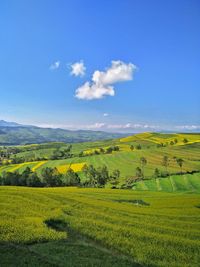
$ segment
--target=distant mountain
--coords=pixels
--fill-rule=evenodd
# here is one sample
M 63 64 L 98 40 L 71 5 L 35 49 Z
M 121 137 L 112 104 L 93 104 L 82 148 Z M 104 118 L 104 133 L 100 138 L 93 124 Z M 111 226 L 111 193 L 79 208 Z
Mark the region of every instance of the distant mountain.
M 62 142 L 71 143 L 80 142 L 93 141 L 111 139 L 121 137 L 126 135 L 117 133 L 110 133 L 101 131 L 79 130 L 75 131 L 60 129 L 46 128 L 42 128 L 34 126 L 21 125 L 14 122 L 7 122 L 3 120 L 0 120 L 0 145 L 18 145 L 29 144 L 49 142 Z
M 4 120 L 0 120 L 0 127 L 3 127 L 1 126 L 6 127 L 10 127 L 23 126 L 19 124 L 14 122 L 8 122 Z

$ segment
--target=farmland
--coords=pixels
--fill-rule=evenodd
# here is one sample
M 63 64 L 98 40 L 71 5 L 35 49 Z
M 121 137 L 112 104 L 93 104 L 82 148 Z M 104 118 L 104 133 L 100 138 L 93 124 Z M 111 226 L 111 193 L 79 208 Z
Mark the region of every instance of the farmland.
M 200 220 L 199 207 L 200 199 L 199 195 L 194 194 L 150 192 L 127 190 L 95 189 L 65 188 L 46 188 L 0 187 L 0 214 L 1 218 L 0 227 L 0 252 L 1 266 L 27 266 L 28 261 L 30 266 L 102 266 L 102 262 L 106 266 L 198 266 L 200 259 Z
M 143 133 L 123 138 L 101 141 L 81 143 L 73 144 L 72 149 L 73 157 L 63 159 L 51 160 L 50 156 L 58 147 L 61 150 L 66 148 L 67 144 L 63 143 L 51 143 L 44 145 L 30 145 L 19 147 L 21 151 L 14 156 L 18 158 L 22 157 L 27 161 L 23 163 L 4 165 L 0 167 L 0 175 L 4 172 L 11 172 L 15 171 L 22 172 L 29 166 L 32 170 L 40 175 L 43 168 L 50 167 L 56 167 L 60 173 L 64 173 L 69 167 L 81 174 L 81 169 L 84 164 L 90 165 L 91 164 L 97 167 L 104 165 L 106 165 L 110 171 L 112 171 L 117 168 L 120 170 L 120 182 L 122 185 L 128 177 L 134 176 L 136 167 L 140 165 L 140 158 L 144 157 L 148 160 L 144 170 L 145 178 L 150 180 L 154 175 L 155 168 L 159 168 L 160 172 L 165 172 L 165 167 L 162 163 L 163 157 L 166 156 L 169 158 L 169 162 L 168 171 L 172 174 L 174 174 L 181 171 L 176 161 L 177 158 L 182 158 L 184 162 L 182 169 L 183 172 L 196 171 L 200 170 L 200 134 L 170 134 L 148 133 Z M 106 150 L 110 146 L 118 146 L 119 150 L 108 154 L 104 153 L 95 154 L 94 152 L 102 149 Z M 84 157 L 78 156 L 81 151 L 84 155 Z M 36 159 L 41 156 L 43 160 L 37 161 Z M 141 145 L 141 149 L 136 149 L 137 145 Z M 129 149 L 131 145 L 135 148 L 133 150 Z M 172 143 L 175 139 L 177 143 Z M 187 143 L 182 142 L 186 139 Z M 159 147 L 160 143 L 164 146 Z
M 81 266 L 86 267 L 90 266 L 135 267 L 147 266 L 158 267 L 195 267 L 199 266 L 200 256 L 200 194 L 200 134 L 170 134 L 144 133 L 118 139 L 72 144 L 72 154 L 69 158 L 51 159 L 53 151 L 66 151 L 70 144 L 60 143 L 35 144 L 31 145 L 14 147 L 17 152 L 8 158 L 9 163 L 5 164 L 3 158 L 0 170 L 0 175 L 16 173 L 23 174 L 29 166 L 32 173 L 41 177 L 45 168 L 56 168 L 57 172 L 63 175 L 71 169 L 80 177 L 81 182 L 79 187 L 51 187 L 35 188 L 19 186 L 0 186 L 0 266 L 67 266 L 72 267 Z M 112 189 L 109 182 L 105 184 L 104 188 L 84 188 L 85 175 L 83 168 L 92 165 L 95 169 L 106 165 L 110 174 L 117 168 L 120 172 L 119 182 L 116 189 Z M 135 179 L 135 169 L 141 165 L 140 157 L 145 157 L 147 163 L 143 169 L 145 175 L 140 179 Z M 167 176 L 155 176 L 156 167 L 162 173 L 168 172 Z M 23 158 L 27 161 L 14 164 L 10 161 Z M 168 165 L 164 166 L 162 162 L 166 155 L 169 160 Z M 177 162 L 177 158 L 183 159 L 183 165 L 181 169 Z M 109 147 L 119 148 L 109 153 L 105 153 Z M 2 147 L 3 154 L 8 152 L 10 148 Z M 133 179 L 129 185 L 126 184 L 129 179 Z

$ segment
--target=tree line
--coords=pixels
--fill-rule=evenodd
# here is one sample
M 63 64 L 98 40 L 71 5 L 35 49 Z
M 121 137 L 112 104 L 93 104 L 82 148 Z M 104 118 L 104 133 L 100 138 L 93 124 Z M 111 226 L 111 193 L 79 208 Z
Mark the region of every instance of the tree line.
M 140 160 L 140 166 L 136 167 L 135 174 L 133 177 L 129 177 L 126 179 L 126 183 L 125 187 L 130 187 L 132 186 L 134 182 L 145 179 L 145 166 L 146 166 L 148 162 L 146 158 L 145 157 L 141 157 Z M 164 172 L 157 168 L 155 168 L 153 175 L 153 177 L 157 178 L 162 177 L 166 177 L 170 175 L 168 169 L 170 162 L 170 160 L 168 156 L 166 155 L 164 155 L 162 159 L 161 165 L 165 167 L 165 171 Z M 175 160 L 177 164 L 180 168 L 180 174 L 184 173 L 182 167 L 183 169 L 184 160 L 181 158 L 174 157 L 173 159 Z
M 70 186 L 95 187 L 104 187 L 108 182 L 114 187 L 119 183 L 120 171 L 116 169 L 110 174 L 107 166 L 103 165 L 104 166 L 96 168 L 92 165 L 88 165 L 90 166 L 85 165 L 82 170 L 83 176 L 81 180 L 79 174 L 75 172 L 70 168 L 65 172 L 67 173 L 62 174 L 58 172 L 57 168 L 53 168 L 49 167 L 43 168 L 40 176 L 35 172 L 33 172 L 28 166 L 22 173 L 16 172 L 18 171 L 12 172 L 4 172 L 0 177 L 0 185 L 24 186 L 37 187 L 47 187 Z

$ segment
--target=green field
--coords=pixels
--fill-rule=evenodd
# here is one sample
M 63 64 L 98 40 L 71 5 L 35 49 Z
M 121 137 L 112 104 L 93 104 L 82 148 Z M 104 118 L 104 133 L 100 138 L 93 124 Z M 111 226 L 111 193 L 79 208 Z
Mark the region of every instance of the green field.
M 73 157 L 68 159 L 50 160 L 51 155 L 56 148 L 65 149 L 69 144 L 60 143 L 36 144 L 17 147 L 20 151 L 10 157 L 22 157 L 26 159 L 25 163 L 4 165 L 0 166 L 0 176 L 5 172 L 17 172 L 22 173 L 28 166 L 41 177 L 42 168 L 49 167 L 56 167 L 60 173 L 65 173 L 69 167 L 79 174 L 82 182 L 85 178 L 81 167 L 92 164 L 96 167 L 107 166 L 110 173 L 116 169 L 120 169 L 119 187 L 123 186 L 127 178 L 134 177 L 136 167 L 140 166 L 140 158 L 144 157 L 148 160 L 144 170 L 144 179 L 132 183 L 130 189 L 109 189 L 109 182 L 104 189 L 67 187 L 53 188 L 35 188 L 7 186 L 0 186 L 0 266 L 29 266 L 33 267 L 40 266 L 99 267 L 103 266 L 122 267 L 146 266 L 155 267 L 198 267 L 200 260 L 200 156 L 200 134 L 170 134 L 144 133 L 119 139 L 72 144 Z M 163 156 L 168 156 L 169 160 L 168 172 L 171 176 L 155 178 L 154 173 L 156 167 L 162 172 L 167 169 L 162 164 Z M 110 154 L 101 153 L 95 156 L 94 151 L 118 145 L 120 151 L 114 151 Z M 181 174 L 176 159 L 181 157 L 184 161 Z M 78 155 L 83 150 L 84 158 Z M 137 145 L 141 145 L 142 149 L 138 150 Z M 33 160 L 40 156 L 42 160 Z M 177 143 L 169 144 L 176 139 Z M 195 173 L 189 175 L 187 171 Z M 129 149 L 132 144 L 134 149 Z M 3 147 L 3 152 L 8 148 Z M 182 141 L 187 138 L 187 142 Z
M 199 266 L 200 258 L 200 196 L 195 194 L 148 192 L 128 190 L 94 189 L 66 188 L 41 188 L 7 187 L 1 186 L 0 191 L 0 266 L 7 266 L 119 266 L 169 266 L 192 267 Z
M 174 175 L 164 178 L 160 178 L 152 179 L 136 182 L 134 186 L 133 185 L 133 189 L 138 190 L 154 191 L 175 192 L 183 192 L 185 191 L 193 193 L 200 193 L 200 173 L 196 173 L 194 174 Z
M 47 157 L 47 159 L 41 162 L 37 161 L 23 163 L 0 167 L 0 174 L 6 171 L 17 171 L 21 172 L 28 166 L 39 174 L 44 167 L 57 167 L 71 164 L 72 163 L 77 163 L 92 164 L 96 167 L 106 165 L 110 171 L 112 171 L 117 168 L 121 171 L 121 183 L 123 183 L 127 178 L 135 175 L 135 170 L 137 166 L 140 166 L 140 158 L 144 157 L 148 160 L 144 170 L 145 178 L 151 179 L 153 177 L 155 168 L 159 168 L 162 173 L 166 170 L 162 163 L 163 156 L 167 155 L 170 159 L 168 170 L 172 174 L 180 171 L 180 168 L 177 164 L 175 157 L 184 159 L 183 172 L 192 171 L 200 171 L 200 134 L 170 134 L 148 133 L 144 133 L 131 136 L 125 138 L 94 142 L 90 142 L 73 144 L 72 149 L 74 156 L 73 158 L 57 160 L 49 160 L 48 158 L 58 145 L 63 150 L 67 145 L 63 143 L 53 143 L 51 148 L 51 143 L 44 145 L 30 145 L 21 147 L 22 151 L 15 156 L 20 157 L 24 157 L 27 159 L 35 157 Z M 78 154 L 82 150 L 87 156 L 87 153 L 92 152 L 97 149 L 102 148 L 106 149 L 107 146 L 117 145 L 120 147 L 120 151 L 109 154 L 92 155 L 92 156 L 79 157 Z M 130 145 L 134 145 L 135 148 L 139 143 L 142 147 L 141 151 L 134 148 L 133 152 L 130 149 Z M 177 143 L 173 145 L 169 143 L 175 139 L 177 139 Z M 162 143 L 167 144 L 166 146 L 162 147 L 157 146 Z M 188 141 L 185 145 L 183 142 L 185 137 Z

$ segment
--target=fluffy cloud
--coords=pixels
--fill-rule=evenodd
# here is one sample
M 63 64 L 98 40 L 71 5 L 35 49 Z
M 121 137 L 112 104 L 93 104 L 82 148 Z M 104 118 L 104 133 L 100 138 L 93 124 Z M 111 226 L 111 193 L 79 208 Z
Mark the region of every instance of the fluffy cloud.
M 56 61 L 50 65 L 50 70 L 54 70 L 59 68 L 60 66 L 60 61 Z
M 181 126 L 177 126 L 174 128 L 181 130 L 199 130 L 200 129 L 200 125 L 183 125 Z
M 86 68 L 83 61 L 79 61 L 81 62 L 76 62 L 71 65 L 71 75 L 83 77 L 82 76 L 86 75 L 85 74 Z
M 103 116 L 106 117 L 110 115 L 108 113 L 104 113 Z
M 99 122 L 89 125 L 86 125 L 86 128 L 89 129 L 99 129 L 104 127 L 105 125 L 105 123 L 97 123 Z
M 115 92 L 113 86 L 108 86 L 100 85 L 94 84 L 96 83 L 91 84 L 88 82 L 87 82 L 84 84 L 76 90 L 76 97 L 80 99 L 92 100 L 93 99 L 99 99 L 106 95 L 113 96 L 114 96 Z
M 128 123 L 124 124 L 108 124 L 107 127 L 109 129 L 119 129 L 126 130 L 124 129 L 135 130 L 145 130 L 143 131 L 152 130 L 158 130 L 160 127 L 156 125 L 141 124 L 137 124 Z
M 93 74 L 92 78 L 92 82 L 87 82 L 77 89 L 76 92 L 75 96 L 79 99 L 87 99 L 85 100 L 99 99 L 103 98 L 105 96 L 114 96 L 115 94 L 113 84 L 120 82 L 132 80 L 133 78 L 133 74 L 136 69 L 136 67 L 134 64 L 130 63 L 127 64 L 121 61 L 112 61 L 111 67 L 103 71 L 96 70 Z

